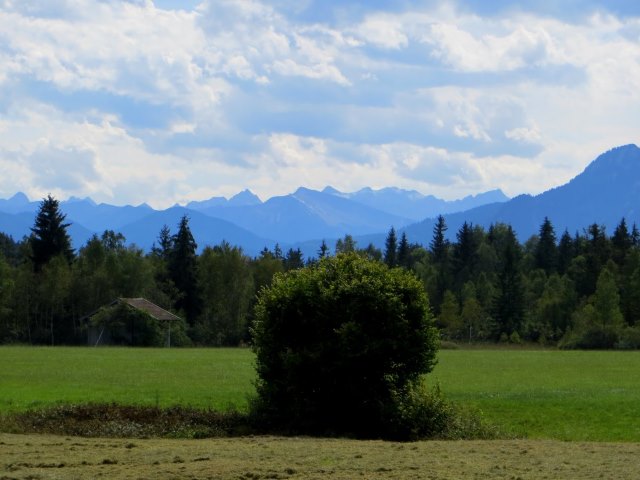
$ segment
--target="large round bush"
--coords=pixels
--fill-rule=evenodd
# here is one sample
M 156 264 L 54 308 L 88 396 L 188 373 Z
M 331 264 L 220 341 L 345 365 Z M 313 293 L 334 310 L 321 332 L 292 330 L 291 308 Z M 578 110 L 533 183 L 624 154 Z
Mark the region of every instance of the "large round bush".
M 412 399 L 421 376 L 434 368 L 438 341 L 423 286 L 412 274 L 399 268 L 391 269 L 379 262 L 348 254 L 322 259 L 317 265 L 275 276 L 271 285 L 260 292 L 253 331 L 254 349 L 257 355 L 257 399 L 254 410 L 269 427 L 298 433 L 341 434 L 371 437 L 402 437 L 411 426 Z

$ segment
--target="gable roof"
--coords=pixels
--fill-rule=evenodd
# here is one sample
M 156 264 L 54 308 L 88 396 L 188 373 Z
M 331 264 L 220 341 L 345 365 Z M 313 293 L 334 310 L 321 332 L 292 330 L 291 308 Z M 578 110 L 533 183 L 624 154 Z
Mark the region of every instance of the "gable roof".
M 168 321 L 179 320 L 179 317 L 151 302 L 143 298 L 118 298 L 115 302 L 125 303 L 136 309 L 143 311 L 155 319 L 161 321 Z
M 104 307 L 111 307 L 119 303 L 122 304 L 126 304 L 136 309 L 144 312 L 153 318 L 159 321 L 172 321 L 179 320 L 181 318 L 155 304 L 144 298 L 128 298 L 118 297 Z M 97 314 L 101 310 L 100 308 L 80 318 L 81 321 L 85 321 Z

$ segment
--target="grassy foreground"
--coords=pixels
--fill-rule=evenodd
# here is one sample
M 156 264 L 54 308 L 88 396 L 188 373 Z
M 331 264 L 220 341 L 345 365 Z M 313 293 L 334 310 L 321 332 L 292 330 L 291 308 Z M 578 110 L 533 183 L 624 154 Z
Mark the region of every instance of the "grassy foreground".
M 427 377 L 430 383 L 438 383 L 447 398 L 479 408 L 488 420 L 516 434 L 533 438 L 587 441 L 640 441 L 640 381 L 640 352 L 578 352 L 527 350 L 444 350 L 439 353 L 439 363 L 434 372 Z M 110 402 L 164 407 L 178 404 L 202 408 L 227 409 L 231 404 L 241 409 L 246 407 L 247 397 L 253 390 L 253 354 L 247 349 L 167 349 L 0 347 L 0 412 L 17 412 L 32 408 L 65 403 Z
M 640 444 L 574 443 L 551 441 L 466 441 L 398 443 L 390 442 L 325 439 L 260 437 L 195 440 L 161 440 L 93 439 L 57 436 L 0 434 L 0 448 L 2 455 L 0 478 L 27 479 L 75 479 L 79 478 L 140 479 L 317 479 L 321 478 L 344 479 L 458 479 L 462 478 L 521 479 L 628 479 L 637 478 L 640 454 Z

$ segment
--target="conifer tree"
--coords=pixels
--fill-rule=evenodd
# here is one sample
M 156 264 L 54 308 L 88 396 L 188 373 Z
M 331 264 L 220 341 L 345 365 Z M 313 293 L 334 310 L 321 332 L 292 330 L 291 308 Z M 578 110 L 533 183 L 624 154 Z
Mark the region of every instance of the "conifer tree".
M 304 260 L 302 252 L 300 248 L 295 249 L 291 248 L 287 251 L 285 258 L 283 260 L 284 270 L 287 271 L 292 270 L 299 269 L 304 267 Z
M 318 258 L 321 259 L 329 255 L 329 248 L 324 239 L 323 239 L 319 249 L 318 252 Z
M 605 233 L 605 227 L 594 223 L 588 227 L 587 233 L 588 235 L 585 248 L 586 250 L 585 256 L 586 260 L 585 294 L 592 294 L 595 290 L 598 277 L 603 267 L 609 258 L 610 254 L 610 242 Z
M 613 236 L 611 237 L 612 251 L 612 258 L 618 265 L 622 265 L 624 263 L 626 255 L 633 245 L 633 241 L 626 224 L 626 221 L 623 217 L 615 230 Z
M 558 254 L 554 229 L 548 217 L 545 217 L 543 223 L 540 228 L 539 235 L 539 240 L 536 246 L 535 253 L 535 262 L 536 268 L 543 269 L 547 275 L 549 275 L 557 270 L 557 258 Z
M 498 275 L 498 294 L 494 301 L 494 318 L 496 322 L 496 329 L 495 333 L 497 339 L 502 333 L 510 335 L 519 330 L 524 316 L 524 293 L 521 276 L 520 265 L 520 254 L 519 245 L 512 229 L 509 225 L 510 240 L 506 245 L 502 253 L 502 257 L 500 262 L 501 266 Z
M 404 231 L 401 236 L 400 242 L 398 246 L 397 255 L 397 264 L 402 267 L 407 269 L 411 267 L 411 249 L 409 245 L 407 237 Z
M 433 298 L 430 299 L 435 313 L 439 313 L 441 304 L 444 297 L 444 292 L 451 287 L 451 277 L 449 253 L 450 251 L 450 245 L 444 236 L 447 229 L 445 218 L 440 214 L 433 229 L 433 236 L 429 246 L 429 250 L 432 263 L 436 271 L 435 285 Z
M 181 219 L 179 224 L 178 231 L 172 238 L 172 247 L 169 264 L 169 270 L 172 281 L 180 293 L 180 297 L 176 303 L 176 307 L 184 311 L 187 319 L 188 323 L 193 324 L 200 310 L 200 300 L 198 291 L 197 272 L 197 254 L 196 256 L 197 245 L 189 227 L 189 218 L 185 214 Z
M 453 249 L 453 264 L 455 281 L 454 285 L 460 288 L 471 278 L 476 265 L 477 253 L 477 245 L 472 225 L 465 221 L 456 235 L 457 241 Z
M 71 241 L 66 229 L 71 225 L 64 222 L 66 215 L 62 214 L 59 208 L 59 202 L 49 194 L 40 204 L 39 210 L 36 217 L 30 240 L 32 252 L 32 258 L 35 270 L 38 271 L 54 257 L 62 255 L 69 264 L 74 258 L 74 252 L 71 246 Z
M 433 230 L 433 237 L 429 245 L 430 252 L 434 263 L 442 263 L 447 261 L 449 244 L 445 238 L 445 233 L 447 229 L 445 220 L 443 216 L 439 215 Z
M 397 264 L 397 239 L 395 230 L 392 226 L 386 238 L 385 245 L 384 262 L 390 267 L 395 267 Z
M 171 235 L 169 227 L 165 224 L 160 231 L 158 237 L 158 246 L 154 243 L 152 247 L 152 254 L 163 259 L 168 259 L 173 246 L 173 239 Z
M 356 251 L 357 243 L 350 234 L 346 234 L 343 239 L 338 239 L 336 242 L 335 251 L 336 255 L 342 253 L 351 253 Z
M 573 239 L 566 228 L 564 232 L 561 237 L 558 248 L 558 273 L 565 274 L 575 254 L 574 244 Z

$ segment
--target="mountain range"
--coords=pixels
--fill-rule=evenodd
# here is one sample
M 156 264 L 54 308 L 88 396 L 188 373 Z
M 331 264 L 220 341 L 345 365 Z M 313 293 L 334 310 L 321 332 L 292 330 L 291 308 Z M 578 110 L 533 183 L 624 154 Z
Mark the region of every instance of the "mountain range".
M 302 187 L 288 195 L 272 197 L 264 202 L 249 190 L 245 190 L 230 198 L 216 197 L 207 200 L 191 202 L 184 206 L 177 205 L 165 210 L 155 210 L 146 204 L 135 206 L 118 206 L 96 203 L 90 198 L 81 199 L 73 197 L 59 204 L 71 225 L 69 229 L 75 248 L 81 247 L 94 233 L 100 234 L 106 229 L 121 232 L 128 241 L 146 250 L 151 248 L 164 224 L 174 228 L 184 214 L 189 216 L 191 230 L 200 246 L 219 244 L 223 240 L 242 247 L 249 255 L 255 255 L 265 247 L 273 248 L 277 242 L 283 249 L 304 244 L 314 245 L 313 252 L 322 239 L 333 240 L 348 234 L 356 236 L 381 234 L 393 226 L 400 228 L 441 211 L 454 211 L 470 206 L 482 205 L 492 201 L 505 201 L 509 199 L 499 190 L 450 202 L 413 191 L 390 188 L 375 190 L 368 188 L 352 193 L 341 192 L 331 187 L 318 191 Z M 18 239 L 28 235 L 40 202 L 30 200 L 21 192 L 8 199 L 0 199 L 0 230 Z
M 289 195 L 272 197 L 264 202 L 247 189 L 230 198 L 217 197 L 157 211 L 145 204 L 134 206 L 116 206 L 73 197 L 61 203 L 61 209 L 71 224 L 69 230 L 76 248 L 80 247 L 94 234 L 109 229 L 123 233 L 128 241 L 146 250 L 152 247 L 163 224 L 175 229 L 182 215 L 189 215 L 191 229 L 200 247 L 219 244 L 223 240 L 242 247 L 247 254 L 256 255 L 264 247 L 273 248 L 277 242 L 283 248 L 300 247 L 306 255 L 314 255 L 323 238 L 331 247 L 337 238 L 351 233 L 362 247 L 370 242 L 381 248 L 391 226 L 406 234 L 410 241 L 426 245 L 431 238 L 436 215 L 444 214 L 448 227 L 448 235 L 451 240 L 464 221 L 486 227 L 493 223 L 502 222 L 511 224 L 522 242 L 536 233 L 545 216 L 550 219 L 558 236 L 566 229 L 572 234 L 594 223 L 605 225 L 610 233 L 623 216 L 629 224 L 640 223 L 640 149 L 635 144 L 613 148 L 592 161 L 583 172 L 567 183 L 535 196 L 523 195 L 510 199 L 498 189 L 453 201 L 447 201 L 415 191 L 396 188 L 371 189 L 365 188 L 355 192 L 341 192 L 329 186 L 320 191 L 301 187 Z M 0 230 L 18 239 L 29 233 L 40 202 L 30 200 L 21 192 L 8 199 L 0 199 Z

